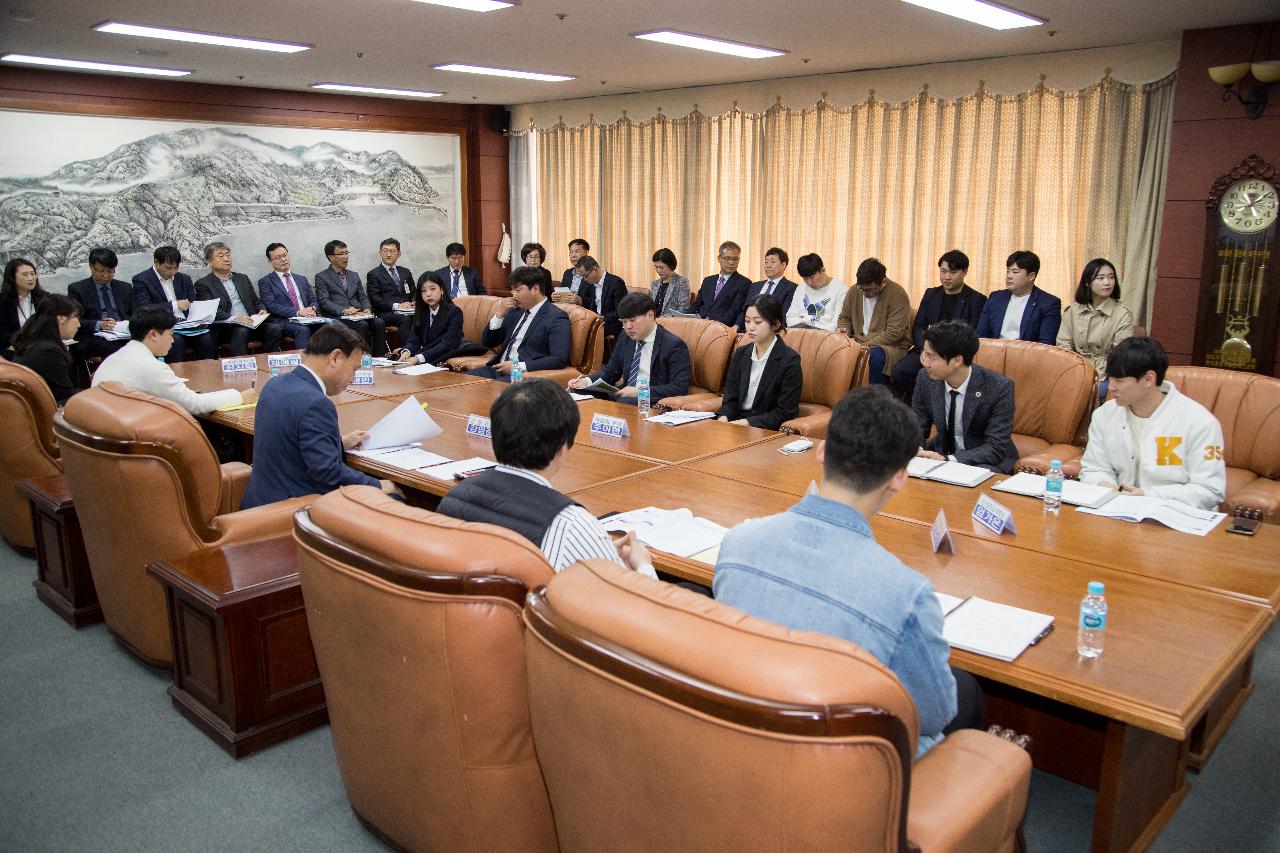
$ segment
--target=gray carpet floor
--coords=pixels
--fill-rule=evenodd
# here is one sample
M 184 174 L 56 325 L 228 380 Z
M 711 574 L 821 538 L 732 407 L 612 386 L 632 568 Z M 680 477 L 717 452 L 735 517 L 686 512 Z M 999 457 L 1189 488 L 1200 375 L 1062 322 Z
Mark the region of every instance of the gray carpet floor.
M 327 726 L 236 762 L 175 711 L 167 695 L 168 673 L 144 666 L 113 642 L 102 625 L 75 631 L 36 599 L 32 585 L 35 563 L 0 544 L 0 851 L 381 851 L 387 849 L 358 823 L 347 804 Z M 1215 851 L 1280 851 L 1280 755 L 1276 723 L 1280 718 L 1280 640 L 1273 629 L 1259 647 L 1255 672 L 1257 688 L 1203 774 L 1190 776 L 1191 792 L 1153 849 L 1167 853 Z M 1083 851 L 1089 848 L 1093 792 L 1037 771 L 1033 781 L 1026 826 L 1031 851 Z

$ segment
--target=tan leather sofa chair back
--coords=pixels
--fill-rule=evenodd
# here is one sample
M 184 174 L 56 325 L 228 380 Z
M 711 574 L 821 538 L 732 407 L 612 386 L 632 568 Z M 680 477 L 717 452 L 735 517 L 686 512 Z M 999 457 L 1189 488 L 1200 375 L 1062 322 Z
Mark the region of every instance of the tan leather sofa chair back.
M 35 546 L 33 526 L 29 503 L 16 489 L 23 480 L 60 474 L 62 470 L 52 428 L 56 402 L 43 379 L 28 368 L 0 358 L 0 421 L 6 425 L 4 441 L 0 443 L 0 534 L 13 547 L 29 553 Z
M 371 486 L 347 486 L 318 499 L 295 519 L 301 581 L 311 636 L 324 687 L 341 775 L 353 809 L 373 830 L 400 850 L 551 852 L 557 849 L 553 822 L 530 731 L 521 612 L 526 591 L 548 580 L 553 572 L 536 547 L 518 535 L 496 526 L 464 522 L 398 503 Z
M 603 328 L 604 322 L 603 317 L 581 306 L 570 303 L 557 305 L 569 316 L 571 338 L 569 362 L 568 367 L 557 370 L 532 371 L 528 375 L 532 378 L 545 378 L 563 384 L 576 377 L 598 371 L 603 363 L 604 339 Z
M 463 332 L 464 340 L 473 344 L 480 345 L 486 327 L 496 312 L 503 297 L 484 295 L 469 295 L 459 298 L 456 302 L 463 312 Z M 453 370 L 463 372 L 484 367 L 492 353 L 491 349 L 487 354 L 475 356 L 462 356 L 449 359 L 446 364 Z
M 824 438 L 832 408 L 850 389 L 867 384 L 868 348 L 842 334 L 816 329 L 787 329 L 783 336 L 787 344 L 800 355 L 803 374 L 803 382 L 799 417 L 783 424 L 781 430 L 814 438 Z
M 692 367 L 688 395 L 713 394 L 722 394 L 725 376 L 737 336 L 737 330 L 715 321 L 695 318 L 677 317 L 662 317 L 657 320 L 667 331 L 680 337 L 689 349 Z

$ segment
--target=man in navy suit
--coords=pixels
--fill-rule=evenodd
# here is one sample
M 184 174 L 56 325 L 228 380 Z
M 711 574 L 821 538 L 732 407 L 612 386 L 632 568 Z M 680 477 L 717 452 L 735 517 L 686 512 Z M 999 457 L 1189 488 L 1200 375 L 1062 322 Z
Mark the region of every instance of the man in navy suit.
M 570 324 L 567 314 L 548 300 L 547 293 L 551 288 L 551 277 L 545 269 L 538 267 L 517 267 L 510 277 L 512 296 L 503 300 L 482 336 L 482 346 L 500 348 L 486 366 L 470 373 L 509 382 L 513 361 L 522 361 L 524 372 L 561 369 L 568 364 L 570 345 Z
M 741 248 L 731 240 L 720 244 L 717 258 L 720 268 L 719 274 L 705 277 L 690 310 L 703 318 L 717 321 L 729 326 L 736 326 L 739 318 L 745 311 L 747 292 L 751 285 L 750 280 L 736 271 L 741 258 Z
M 264 306 L 271 316 L 269 322 L 279 326 L 282 336 L 292 337 L 296 348 L 306 349 L 314 325 L 292 322 L 291 317 L 318 317 L 318 306 L 315 294 L 305 276 L 291 273 L 291 262 L 287 247 L 281 243 L 270 243 L 266 249 L 266 256 L 274 271 L 259 280 L 258 285 L 259 294 Z
M 355 448 L 368 436 L 363 430 L 340 435 L 336 406 L 329 397 L 338 394 L 350 383 L 362 357 L 365 344 L 362 335 L 343 324 L 330 324 L 317 328 L 304 351 L 301 365 L 289 372 L 270 378 L 258 397 L 255 419 L 255 448 L 253 469 L 241 505 L 242 510 L 299 496 L 325 493 L 344 485 L 370 485 L 394 492 L 395 488 L 345 465 L 343 451 Z
M 916 313 L 912 329 L 913 347 L 892 369 L 891 384 L 902 394 L 909 395 L 913 392 L 920 367 L 920 354 L 923 348 L 925 331 L 936 322 L 953 319 L 962 320 L 976 329 L 987 297 L 964 283 L 970 263 L 967 254 L 953 249 L 943 254 L 938 262 L 939 287 L 926 289 Z
M 486 294 L 486 289 L 478 274 L 470 267 L 465 265 L 466 259 L 466 250 L 462 243 L 449 243 L 446 250 L 447 265 L 436 271 L 452 299 L 456 299 L 460 296 Z
M 365 282 L 366 292 L 374 314 L 388 326 L 398 326 L 403 322 L 407 324 L 411 322 L 411 315 L 414 309 L 414 279 L 410 269 L 396 265 L 402 249 L 397 238 L 388 238 L 383 240 L 379 247 L 381 263 L 366 273 Z
M 625 337 L 617 343 L 608 362 L 602 370 L 570 381 L 568 388 L 579 391 L 599 379 L 620 389 L 615 398 L 620 402 L 635 403 L 638 395 L 638 381 L 647 378 L 650 388 L 650 399 L 655 402 L 665 398 L 687 394 L 691 370 L 690 354 L 683 340 L 657 324 L 655 303 L 647 293 L 630 293 L 621 300 L 618 311 Z
M 588 255 L 590 251 L 590 247 L 587 241 L 581 238 L 576 238 L 568 243 L 568 255 L 571 265 L 563 272 L 560 287 L 581 296 L 580 292 L 582 277 L 577 268 L 581 258 Z M 596 309 L 587 305 L 584 300 L 581 304 L 594 312 Z
M 753 303 L 756 297 L 763 294 L 773 295 L 782 305 L 784 316 L 789 310 L 798 285 L 784 276 L 789 263 L 788 253 L 780 247 L 771 247 L 765 254 L 763 264 L 764 280 L 751 284 L 748 289 L 742 310 L 737 320 L 738 331 L 745 331 L 745 307 Z
M 153 251 L 153 266 L 135 275 L 132 280 L 134 307 L 140 307 L 147 304 L 167 305 L 179 320 L 185 318 L 192 302 L 197 299 L 194 284 L 190 277 L 178 271 L 182 259 L 178 249 L 172 246 L 161 246 Z M 207 328 L 193 334 L 175 333 L 173 346 L 166 358 L 166 363 L 177 363 L 186 359 L 188 346 L 192 349 L 194 360 L 215 358 L 215 345 L 213 337 Z
M 280 349 L 281 332 L 279 326 L 263 321 L 256 329 L 247 324 L 267 313 L 249 278 L 244 274 L 232 271 L 231 249 L 223 242 L 212 242 L 205 247 L 204 255 L 211 272 L 194 283 L 199 300 L 218 299 L 219 305 L 215 317 L 215 321 L 222 321 L 214 329 L 218 342 L 227 344 L 232 356 L 247 356 L 249 340 L 260 340 L 264 352 L 274 352 Z
M 118 265 L 117 255 L 109 248 L 94 248 L 89 255 L 90 278 L 69 284 L 68 295 L 82 306 L 81 324 L 75 338 L 79 343 L 76 354 L 79 358 L 99 357 L 104 359 L 127 344 L 129 338 L 117 341 L 109 341 L 97 335 L 98 331 L 113 329 L 117 322 L 128 321 L 133 309 L 133 290 L 130 283 L 115 279 L 115 272 Z
M 584 255 L 578 259 L 576 270 L 579 274 L 582 282 L 578 291 L 582 306 L 601 315 L 604 320 L 604 332 L 607 337 L 618 338 L 622 329 L 618 311 L 620 302 L 627 294 L 626 282 L 618 276 L 606 272 L 591 255 Z
M 1061 300 L 1034 286 L 1041 265 L 1038 256 L 1029 251 L 1016 251 L 1006 261 L 1006 290 L 990 294 L 980 316 L 977 333 L 980 338 L 1018 339 L 1055 345 L 1062 317 Z

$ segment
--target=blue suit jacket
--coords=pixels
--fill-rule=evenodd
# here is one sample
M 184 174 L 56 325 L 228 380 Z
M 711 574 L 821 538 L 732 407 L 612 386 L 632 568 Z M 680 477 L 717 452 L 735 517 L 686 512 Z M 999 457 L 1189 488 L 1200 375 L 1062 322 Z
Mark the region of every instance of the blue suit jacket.
M 554 370 L 566 367 L 569 359 L 571 338 L 569 317 L 563 310 L 547 300 L 542 305 L 529 323 L 519 350 L 519 356 L 526 372 L 540 370 Z M 518 309 L 507 313 L 500 328 L 495 330 L 486 325 L 481 343 L 484 347 L 499 347 L 498 353 L 489 360 L 488 365 L 494 365 L 501 361 L 507 347 L 514 336 L 518 323 L 526 312 Z
M 434 364 L 453 353 L 462 343 L 463 312 L 459 307 L 451 303 L 443 305 L 437 313 L 436 321 L 426 328 L 419 327 L 416 315 L 412 320 L 412 328 L 404 345 L 413 355 L 423 355 L 425 363 Z M 402 328 L 411 324 L 408 322 L 402 322 Z
M 279 276 L 273 271 L 258 281 L 258 288 L 261 301 L 272 317 L 286 321 L 297 313 Z M 318 308 L 315 294 L 306 276 L 290 273 L 303 307 Z
M 169 301 L 165 294 L 155 269 L 151 267 L 135 275 L 132 279 L 134 308 L 153 303 L 168 306 Z M 197 297 L 193 281 L 185 274 L 179 272 L 174 275 L 174 287 L 175 299 L 195 301 Z
M 473 295 L 485 295 L 487 291 L 480 278 L 473 268 L 466 266 L 461 268 L 462 282 L 467 293 Z M 447 266 L 435 271 L 444 285 L 447 292 L 452 293 L 452 269 Z
M 912 330 L 913 344 L 918 351 L 923 349 L 925 331 L 931 325 L 940 321 L 945 292 L 942 286 L 926 289 L 916 314 Z M 953 319 L 961 320 L 977 329 L 987 297 L 965 284 L 959 295 Z M 999 328 L 992 337 L 998 336 Z M 1000 320 L 1004 317 L 1002 312 Z
M 719 274 L 710 275 L 703 280 L 699 290 L 689 310 L 698 314 L 704 318 L 717 321 L 729 326 L 736 326 L 739 317 L 744 313 L 747 293 L 751 285 L 750 279 L 740 273 L 735 272 L 728 277 L 718 297 L 714 296 Z
M 788 313 L 795 293 L 798 287 L 797 283 L 788 279 L 784 276 L 778 282 L 772 295 L 778 299 L 782 306 L 784 316 Z M 742 311 L 739 316 L 737 324 L 740 332 L 745 330 L 745 307 L 753 302 L 761 293 L 768 279 L 753 283 L 748 288 Z
M 325 493 L 347 484 L 379 485 L 379 481 L 345 465 L 336 407 L 310 372 L 300 367 L 267 381 L 257 402 L 255 421 L 254 466 L 240 508 L 245 509 L 304 495 Z
M 577 294 L 581 300 L 582 307 L 597 313 L 601 313 L 597 307 L 598 301 L 597 287 L 590 284 L 582 279 Z M 567 289 L 571 287 L 574 271 L 572 267 L 563 272 L 559 287 Z M 606 282 L 602 280 L 600 284 L 602 285 Z
M 649 379 L 651 401 L 657 402 L 667 397 L 680 396 L 688 393 L 691 370 L 691 359 L 687 346 L 682 339 L 658 325 L 651 359 Z M 626 386 L 626 375 L 639 343 L 624 335 L 618 340 L 609 360 L 602 370 L 590 375 L 592 380 L 600 378 L 618 388 Z M 635 398 L 623 398 L 628 402 L 635 402 Z
M 1061 300 L 1033 285 L 1020 325 L 1020 339 L 1056 346 L 1056 340 L 1062 318 Z M 978 323 L 977 331 L 979 338 L 999 338 L 1006 310 L 1010 301 L 1010 291 L 1005 289 L 989 294 Z

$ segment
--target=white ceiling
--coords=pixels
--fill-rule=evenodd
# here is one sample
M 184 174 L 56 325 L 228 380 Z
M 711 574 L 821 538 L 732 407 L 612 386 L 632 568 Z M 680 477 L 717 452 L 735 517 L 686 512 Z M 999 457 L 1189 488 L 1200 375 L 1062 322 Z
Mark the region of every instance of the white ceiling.
M 465 12 L 406 0 L 217 0 L 8 0 L 0 13 L 0 51 L 191 69 L 190 81 L 299 90 L 319 81 L 445 91 L 444 101 L 510 104 L 1122 44 L 1176 38 L 1182 30 L 1267 20 L 1275 15 L 1274 0 L 1231 0 L 1222 4 L 1194 0 L 1006 0 L 1006 4 L 1050 21 L 1042 27 L 996 32 L 894 0 L 723 0 L 717 3 L 682 0 L 524 0 L 520 6 L 488 13 Z M 316 48 L 293 56 L 96 33 L 91 27 L 106 20 L 304 43 Z M 775 59 L 746 60 L 636 40 L 629 33 L 669 28 L 789 50 L 789 55 Z M 574 82 L 540 83 L 436 71 L 430 66 L 451 61 L 575 75 Z

